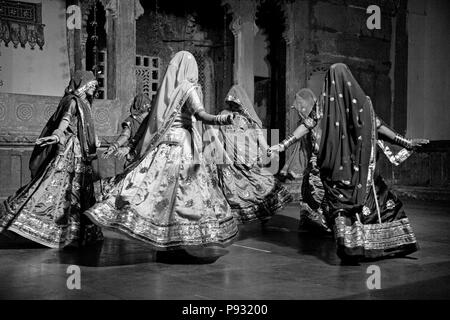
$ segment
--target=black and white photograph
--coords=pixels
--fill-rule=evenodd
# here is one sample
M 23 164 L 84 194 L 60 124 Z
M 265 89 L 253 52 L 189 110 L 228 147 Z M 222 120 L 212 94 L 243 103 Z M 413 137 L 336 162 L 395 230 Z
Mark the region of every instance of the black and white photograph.
M 450 300 L 450 0 L 0 0 L 0 300 L 164 300 L 177 302 L 170 310 L 174 319 L 280 316 L 272 303 L 286 301 L 329 300 Z

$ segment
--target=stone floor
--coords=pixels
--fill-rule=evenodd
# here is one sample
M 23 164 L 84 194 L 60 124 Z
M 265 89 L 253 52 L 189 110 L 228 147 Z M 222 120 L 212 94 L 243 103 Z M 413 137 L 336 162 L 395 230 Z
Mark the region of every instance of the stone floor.
M 372 263 L 364 263 L 358 266 L 342 266 L 335 254 L 332 237 L 315 235 L 303 230 L 298 231 L 298 211 L 294 205 L 275 217 L 263 229 L 259 223 L 242 227 L 239 240 L 227 248 L 229 252 L 214 262 L 204 263 L 188 261 L 181 259 L 171 261 L 156 259 L 156 255 L 143 244 L 108 232 L 103 246 L 83 251 L 46 249 L 35 245 L 0 242 L 0 299 L 224 299 L 430 299 L 450 298 L 450 210 L 447 204 L 416 202 L 406 202 L 407 211 L 421 246 L 421 250 L 407 258 L 384 260 Z M 78 265 L 81 269 L 81 290 L 69 290 L 66 284 L 68 276 L 67 269 L 69 265 Z M 369 276 L 367 270 L 370 265 L 377 265 L 381 272 L 381 290 L 369 290 L 366 283 Z

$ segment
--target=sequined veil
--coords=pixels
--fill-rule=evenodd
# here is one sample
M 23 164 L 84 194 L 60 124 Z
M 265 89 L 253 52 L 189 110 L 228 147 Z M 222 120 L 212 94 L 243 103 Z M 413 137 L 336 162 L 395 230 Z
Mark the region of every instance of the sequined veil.
M 342 258 L 377 258 L 397 254 L 408 254 L 418 249 L 417 241 L 399 199 L 390 190 L 376 169 L 378 135 L 375 112 L 370 98 L 366 96 L 346 65 L 342 64 L 334 64 L 329 70 L 325 78 L 322 94 L 318 106 L 312 110 L 308 121 L 320 124 L 322 134 L 317 155 L 317 165 L 320 170 L 321 179 L 325 192 L 324 200 L 322 206 L 330 226 L 333 226 L 337 243 L 338 255 Z

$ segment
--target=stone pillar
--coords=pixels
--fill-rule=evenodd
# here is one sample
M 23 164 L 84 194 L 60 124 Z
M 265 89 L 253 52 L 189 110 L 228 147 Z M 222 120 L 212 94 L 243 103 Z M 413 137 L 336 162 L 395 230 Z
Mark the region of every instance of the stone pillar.
M 296 125 L 297 120 L 295 116 L 295 110 L 290 109 L 295 98 L 295 94 L 297 89 L 295 83 L 296 82 L 295 75 L 293 71 L 295 66 L 295 49 L 294 45 L 295 29 L 295 13 L 293 10 L 294 3 L 286 3 L 284 8 L 286 20 L 286 29 L 283 35 L 284 39 L 286 43 L 286 104 L 287 102 L 286 111 L 286 133 L 288 134 L 293 131 Z
M 255 24 L 256 3 L 254 1 L 244 0 L 224 0 L 223 2 L 230 7 L 233 15 L 233 20 L 230 27 L 235 38 L 234 52 L 234 84 L 241 84 L 246 90 L 253 103 L 254 97 L 254 67 L 253 63 L 254 59 L 254 38 L 258 30 Z
M 75 26 L 67 29 L 67 48 L 69 64 L 70 72 L 71 77 L 75 70 L 79 70 L 82 69 L 82 61 L 81 38 L 81 16 L 78 26 L 78 21 L 75 22 Z M 77 7 L 79 11 L 71 11 L 66 14 L 66 21 L 70 16 L 75 15 L 81 12 L 81 5 L 80 0 L 66 0 L 66 8 L 69 8 L 71 6 L 77 6 Z M 76 16 L 74 20 L 78 19 Z
M 118 13 L 115 20 L 115 63 L 116 97 L 121 101 L 128 101 L 134 97 L 136 90 L 135 62 L 136 60 L 136 33 L 135 0 L 121 0 L 117 2 L 117 7 Z
M 292 2 L 285 2 L 283 7 L 286 19 L 285 21 L 286 29 L 283 35 L 286 45 L 286 130 L 286 134 L 292 133 L 296 129 L 299 119 L 296 111 L 290 108 L 294 101 L 296 92 L 302 88 L 307 87 L 307 74 L 305 56 L 308 46 L 309 18 L 309 1 L 303 0 Z M 286 159 L 291 155 L 292 148 L 286 152 Z

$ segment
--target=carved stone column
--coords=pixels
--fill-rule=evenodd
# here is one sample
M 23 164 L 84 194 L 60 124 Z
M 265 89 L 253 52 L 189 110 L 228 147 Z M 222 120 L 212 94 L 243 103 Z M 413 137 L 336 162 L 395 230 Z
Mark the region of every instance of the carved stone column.
M 285 16 L 285 21 L 286 29 L 283 35 L 286 45 L 286 135 L 293 132 L 296 128 L 298 124 L 299 118 L 297 111 L 291 108 L 295 98 L 295 95 L 301 88 L 308 87 L 307 77 L 308 69 L 305 56 L 309 46 L 308 42 L 310 29 L 309 7 L 312 3 L 308 0 L 298 0 L 296 1 L 288 1 L 284 2 L 283 9 Z M 294 148 L 291 148 L 286 151 L 286 159 L 293 157 L 290 169 L 299 174 L 303 174 L 308 160 L 308 155 L 305 148 L 301 148 L 297 154 L 293 154 Z M 286 186 L 296 201 L 301 198 L 301 186 L 302 180 L 298 179 L 291 182 L 288 182 Z M 306 136 L 300 143 L 305 143 Z
M 286 29 L 283 35 L 286 45 L 286 128 L 286 132 L 292 132 L 297 127 L 298 117 L 296 111 L 290 108 L 295 98 L 296 92 L 300 89 L 307 86 L 307 68 L 305 58 L 306 50 L 308 46 L 309 18 L 309 1 L 303 0 L 292 2 L 286 1 L 284 4 L 284 10 L 286 22 Z
M 233 20 L 230 27 L 235 38 L 234 53 L 235 51 L 234 66 L 234 83 L 243 85 L 253 103 L 254 96 L 254 67 L 253 63 L 254 59 L 254 38 L 258 30 L 255 24 L 256 2 L 247 0 L 223 0 L 223 4 L 227 5 L 233 15 Z
M 136 46 L 136 20 L 144 12 L 138 0 L 110 0 L 105 7 L 107 14 L 107 23 L 106 27 L 108 35 L 108 70 L 109 74 L 108 85 L 109 90 L 108 99 L 117 99 L 122 106 L 122 116 L 128 106 L 126 105 L 134 97 L 136 90 L 136 76 L 135 72 Z
M 75 21 L 73 26 L 67 29 L 67 46 L 70 74 L 72 76 L 75 70 L 82 69 L 82 61 L 81 38 L 81 5 L 80 0 L 67 0 L 66 3 L 67 10 L 70 6 L 72 10 L 66 13 L 66 22 L 69 17 L 73 15 Z M 76 17 L 80 14 L 80 18 Z
M 296 32 L 294 4 L 290 2 L 284 4 L 285 22 L 286 28 L 283 35 L 286 45 L 286 104 L 287 102 L 286 111 L 286 132 L 287 134 L 293 131 L 296 127 L 298 119 L 295 110 L 290 109 L 295 98 L 295 94 L 298 89 L 296 83 L 299 79 L 295 79 L 295 72 L 294 72 L 296 60 L 295 51 L 295 36 Z

